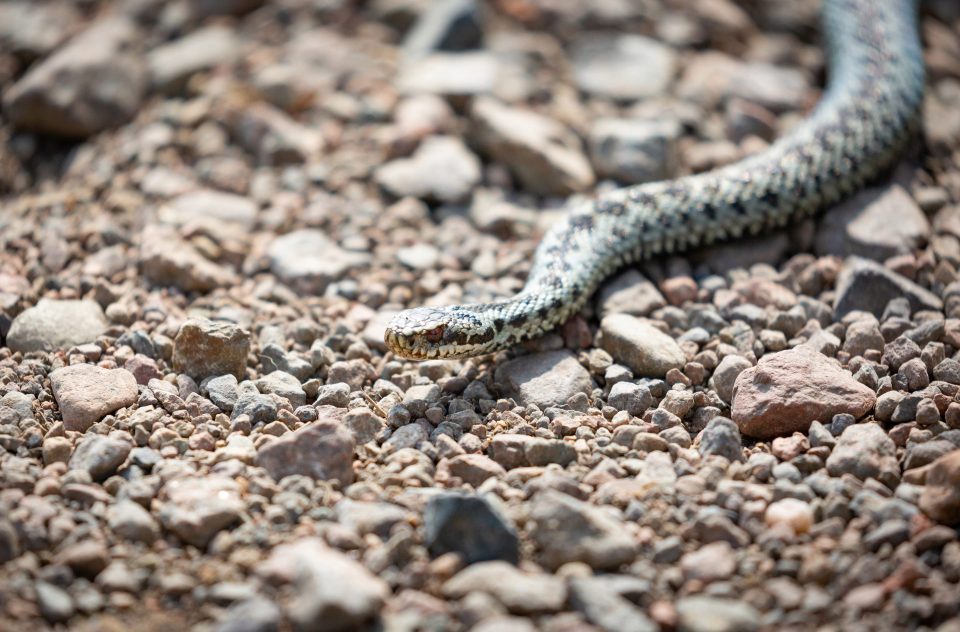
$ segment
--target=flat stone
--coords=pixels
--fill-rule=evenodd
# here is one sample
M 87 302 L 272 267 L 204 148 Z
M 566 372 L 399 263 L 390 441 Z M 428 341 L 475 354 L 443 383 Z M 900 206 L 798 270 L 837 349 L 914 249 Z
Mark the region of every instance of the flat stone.
M 49 623 L 64 623 L 73 616 L 76 610 L 75 604 L 69 593 L 54 584 L 38 580 L 34 586 L 40 613 Z
M 258 566 L 257 573 L 272 583 L 294 583 L 295 594 L 287 612 L 296 630 L 314 630 L 321 632 L 362 629 L 378 615 L 391 592 L 387 583 L 372 574 L 361 564 L 315 537 L 306 537 L 289 544 L 276 545 L 267 560 Z
M 189 477 L 177 478 L 168 482 L 161 488 L 159 498 L 163 501 L 158 515 L 165 528 L 172 532 L 183 541 L 203 550 L 212 538 L 220 531 L 239 521 L 246 508 L 240 495 L 241 491 L 239 484 L 231 478 L 217 474 L 208 474 L 201 477 Z
M 130 51 L 130 46 L 138 36 L 134 23 L 125 17 L 113 16 L 97 21 L 51 55 L 34 66 L 2 96 L 5 114 L 14 125 L 20 128 L 64 137 L 81 139 L 126 122 L 134 116 L 144 95 L 147 79 L 147 70 L 142 58 Z
M 541 409 L 565 404 L 569 398 L 579 393 L 590 394 L 594 386 L 589 373 L 578 361 L 574 354 L 566 350 L 559 350 L 531 354 L 504 363 L 498 366 L 495 375 L 495 381 L 503 390 L 505 396 L 512 397 L 522 405 L 535 404 Z
M 133 542 L 141 542 L 149 545 L 159 537 L 159 526 L 151 514 L 139 504 L 131 500 L 120 500 L 115 505 L 111 505 L 107 511 L 107 523 L 110 529 L 115 535 Z
M 620 313 L 629 314 L 633 316 L 646 316 L 656 310 L 666 306 L 666 300 L 654 284 L 636 270 L 631 268 L 616 276 L 601 287 L 596 300 L 602 317 L 609 314 Z
M 83 432 L 106 415 L 126 406 L 134 404 L 139 396 L 136 380 L 132 374 L 123 369 L 107 369 L 94 365 L 80 364 L 60 368 L 50 374 L 51 385 L 54 397 L 59 407 L 66 430 Z
M 468 197 L 481 178 L 481 163 L 459 138 L 451 136 L 432 136 L 424 141 L 411 157 L 395 159 L 377 168 L 373 176 L 378 185 L 395 197 L 405 197 L 409 196 L 450 203 L 460 201 Z
M 36 305 L 23 311 L 13 320 L 6 338 L 6 344 L 15 352 L 49 351 L 68 348 L 92 342 L 106 331 L 108 324 L 100 305 L 91 300 L 61 300 L 41 299 Z
M 897 484 L 900 478 L 900 468 L 896 453 L 896 446 L 879 425 L 872 423 L 861 423 L 848 426 L 840 436 L 835 447 L 826 462 L 826 467 L 831 476 L 840 476 L 844 474 L 851 474 L 862 480 L 874 478 L 892 488 Z
M 569 582 L 570 600 L 575 609 L 583 613 L 587 620 L 606 632 L 656 632 L 661 628 L 646 615 L 645 611 L 611 589 L 611 582 L 607 581 L 605 576 L 598 577 L 575 577 Z
M 463 454 L 454 457 L 445 463 L 446 468 L 450 476 L 458 478 L 475 488 L 479 487 L 486 480 L 493 477 L 503 477 L 506 473 L 503 467 L 488 457 L 482 454 Z
M 429 499 L 423 514 L 424 542 L 433 557 L 453 552 L 459 554 L 466 564 L 492 560 L 502 560 L 515 564 L 519 562 L 519 540 L 515 527 L 490 500 L 483 496 L 456 492 L 443 492 Z
M 274 371 L 254 381 L 260 393 L 272 393 L 288 401 L 294 409 L 306 403 L 306 394 L 299 380 L 294 376 L 282 371 Z
M 351 269 L 367 264 L 370 259 L 369 254 L 343 250 L 322 231 L 315 229 L 300 229 L 275 238 L 266 251 L 272 272 L 298 291 L 321 296 L 329 284 L 340 279 Z
M 235 30 L 222 25 L 210 25 L 196 30 L 178 39 L 160 46 L 152 50 L 147 57 L 152 86 L 163 91 L 174 91 L 182 89 L 190 77 L 196 73 L 223 64 L 230 63 L 238 57 L 241 49 L 241 42 Z
M 158 216 L 162 222 L 178 227 L 198 225 L 221 232 L 227 227 L 233 230 L 248 232 L 254 228 L 257 218 L 258 206 L 252 199 L 239 195 L 208 189 L 202 189 L 185 193 L 174 198 L 159 209 Z
M 181 326 L 174 341 L 173 362 L 175 370 L 185 373 L 198 380 L 211 376 L 231 375 L 241 380 L 245 373 L 250 344 L 250 333 L 232 323 L 202 319 L 194 319 L 186 322 Z
M 267 470 L 277 482 L 288 475 L 301 475 L 320 480 L 337 480 L 344 486 L 351 484 L 355 478 L 352 465 L 355 443 L 353 434 L 338 422 L 322 420 L 270 442 L 259 449 L 257 456 L 257 464 Z
M 867 311 L 880 318 L 890 300 L 901 297 L 908 299 L 912 311 L 928 310 L 943 310 L 942 300 L 928 290 L 875 262 L 858 257 L 849 257 L 845 262 L 836 283 L 835 315 L 838 319 L 853 311 Z
M 789 435 L 795 432 L 806 433 L 813 420 L 828 423 L 836 414 L 847 413 L 859 418 L 871 411 L 876 401 L 875 392 L 854 379 L 849 373 L 827 357 L 804 346 L 763 356 L 757 365 L 741 372 L 736 381 L 732 397 L 731 416 L 745 435 L 760 438 L 770 438 Z
M 471 107 L 471 118 L 475 128 L 473 134 L 476 144 L 495 160 L 504 164 L 513 172 L 526 190 L 536 194 L 559 196 L 585 190 L 594 184 L 594 176 L 590 165 L 583 153 L 579 139 L 572 132 L 557 121 L 528 110 L 510 107 L 490 98 L 478 98 Z
M 930 465 L 926 475 L 925 484 L 920 498 L 919 505 L 922 511 L 937 521 L 950 526 L 960 525 L 960 450 L 955 450 L 939 458 Z
M 929 240 L 931 233 L 931 226 L 926 216 L 906 190 L 899 185 L 894 184 L 885 187 L 865 189 L 826 213 L 821 220 L 814 242 L 814 247 L 817 255 L 857 256 L 872 259 L 881 262 L 896 255 L 913 253 Z
M 676 73 L 677 63 L 676 53 L 669 47 L 655 40 L 638 35 L 626 34 L 612 34 L 594 35 L 582 35 L 573 43 L 571 55 L 575 83 L 580 90 L 589 94 L 619 100 L 635 100 L 659 96 L 665 93 Z
M 686 362 L 686 356 L 674 339 L 648 323 L 627 314 L 610 314 L 601 321 L 601 345 L 617 362 L 627 366 L 638 376 L 664 378 L 670 369 L 682 369 Z
M 458 599 L 474 592 L 481 592 L 491 595 L 509 611 L 519 614 L 533 614 L 558 611 L 562 608 L 567 596 L 566 588 L 561 578 L 541 573 L 527 573 L 504 561 L 487 561 L 470 565 L 445 582 L 441 588 L 443 595 L 449 598 Z
M 281 110 L 263 102 L 248 105 L 235 113 L 229 122 L 234 135 L 240 145 L 254 156 L 257 164 L 274 166 L 293 165 L 316 161 L 324 147 L 323 138 L 319 131 L 302 124 Z
M 610 178 L 624 183 L 635 184 L 668 179 L 676 175 L 679 162 L 678 141 L 681 135 L 680 125 L 672 120 L 600 119 L 592 124 L 589 138 L 590 158 L 599 177 Z
M 132 448 L 130 442 L 101 435 L 89 435 L 78 444 L 69 461 L 69 468 L 87 471 L 94 481 L 102 481 L 114 474 L 117 470 L 126 460 Z
M 230 268 L 217 264 L 201 254 L 194 245 L 182 239 L 173 227 L 157 224 L 144 228 L 140 256 L 142 272 L 145 278 L 155 285 L 176 287 L 185 292 L 207 292 L 217 288 L 233 285 L 237 277 Z
M 686 632 L 753 632 L 760 627 L 761 616 L 757 609 L 743 600 L 722 598 L 703 595 L 681 597 L 676 604 L 676 609 L 679 616 L 679 630 Z

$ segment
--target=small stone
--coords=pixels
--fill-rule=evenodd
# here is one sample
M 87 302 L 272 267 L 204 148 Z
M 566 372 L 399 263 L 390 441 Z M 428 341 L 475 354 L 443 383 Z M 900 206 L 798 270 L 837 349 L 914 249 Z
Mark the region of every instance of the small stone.
M 425 140 L 411 157 L 396 159 L 377 168 L 373 177 L 378 185 L 395 197 L 414 197 L 450 203 L 460 201 L 468 197 L 481 178 L 481 165 L 479 160 L 464 144 L 459 138 L 448 136 L 434 136 Z
M 756 366 L 743 371 L 738 377 L 734 388 L 731 415 L 743 433 L 757 438 L 770 438 L 798 432 L 806 433 L 812 421 L 827 422 L 838 413 L 849 413 L 859 418 L 871 410 L 876 400 L 874 391 L 861 384 L 827 357 L 808 348 L 801 346 L 791 350 L 765 355 Z
M 277 482 L 287 476 L 302 475 L 319 480 L 337 480 L 344 486 L 353 482 L 354 476 L 352 465 L 355 444 L 352 432 L 335 421 L 320 421 L 275 440 L 260 448 L 257 454 L 257 465 L 266 469 Z
M 106 331 L 108 324 L 101 308 L 96 302 L 85 300 L 61 300 L 41 299 L 36 306 L 24 310 L 13 320 L 6 338 L 6 343 L 13 351 L 26 353 L 33 351 L 49 351 L 68 348 L 92 342 Z
M 450 459 L 446 464 L 450 475 L 459 479 L 475 488 L 479 487 L 486 479 L 493 477 L 502 477 L 506 473 L 503 467 L 488 457 L 481 454 L 463 454 Z
M 616 276 L 602 287 L 598 294 L 597 302 L 600 307 L 601 316 L 616 313 L 623 313 L 635 316 L 645 316 L 666 305 L 666 301 L 655 285 L 636 270 L 631 268 Z
M 705 582 L 721 581 L 730 578 L 736 570 L 736 559 L 731 545 L 725 541 L 717 541 L 704 545 L 696 550 L 681 556 L 680 566 L 684 576 L 687 580 L 699 580 Z
M 165 528 L 171 531 L 185 542 L 201 549 L 205 548 L 214 535 L 238 521 L 244 513 L 245 505 L 240 495 L 240 487 L 237 482 L 223 475 L 209 474 L 198 478 L 191 477 L 177 478 L 166 483 L 160 491 L 160 498 L 163 502 L 158 515 Z
M 68 566 L 79 575 L 90 578 L 97 576 L 109 564 L 109 553 L 104 543 L 98 540 L 88 540 L 71 544 L 60 551 L 57 557 L 57 561 Z
M 184 292 L 208 292 L 220 287 L 225 287 L 235 284 L 237 275 L 228 267 L 219 265 L 203 255 L 193 243 L 183 240 L 174 228 L 166 225 L 154 224 L 146 227 L 143 231 L 140 259 L 143 276 L 156 286 L 173 286 Z
M 955 450 L 945 455 L 940 457 L 929 466 L 919 504 L 922 511 L 937 521 L 950 526 L 960 525 L 960 450 Z
M 420 243 L 408 247 L 402 248 L 397 251 L 397 260 L 404 265 L 413 270 L 426 270 L 434 267 L 439 259 L 440 253 L 438 249 L 430 244 Z
M 458 553 L 466 564 L 492 560 L 502 560 L 515 564 L 519 562 L 519 541 L 515 527 L 496 507 L 492 502 L 483 496 L 453 492 L 444 492 L 431 498 L 424 510 L 423 518 L 424 530 L 424 543 L 433 557 L 452 552 Z
M 282 614 L 279 607 L 266 597 L 256 596 L 236 603 L 229 608 L 217 628 L 217 632 L 271 632 L 279 629 L 282 621 Z
M 571 56 L 575 83 L 580 90 L 589 94 L 617 100 L 634 100 L 659 96 L 665 93 L 675 74 L 677 65 L 676 53 L 669 47 L 657 41 L 638 35 L 620 34 L 598 36 L 585 34 L 574 41 Z M 645 72 L 638 74 L 634 71 L 638 68 L 643 68 Z
M 624 381 L 615 383 L 611 389 L 607 401 L 610 406 L 626 412 L 633 416 L 639 417 L 643 415 L 645 411 L 653 405 L 654 399 L 649 389 L 645 386 Z
M 60 462 L 66 463 L 69 459 L 71 455 L 73 447 L 69 439 L 55 436 L 44 439 L 42 449 L 44 465 L 49 465 L 53 463 Z
M 200 225 L 207 229 L 221 231 L 228 227 L 231 231 L 251 231 L 257 222 L 258 205 L 251 199 L 243 196 L 210 189 L 200 189 L 181 194 L 168 202 L 159 209 L 158 216 L 163 223 L 179 227 Z
M 449 598 L 460 599 L 473 592 L 481 592 L 491 595 L 509 611 L 521 614 L 533 614 L 559 611 L 566 601 L 567 592 L 563 581 L 552 575 L 527 573 L 504 561 L 487 561 L 470 565 L 445 582 L 441 588 L 443 595 Z
M 360 629 L 378 615 L 391 592 L 387 583 L 373 575 L 361 564 L 315 537 L 306 537 L 289 544 L 276 545 L 268 559 L 257 568 L 258 574 L 277 583 L 294 583 L 295 593 L 288 612 L 296 630 L 316 630 L 320 632 Z
M 840 476 L 846 473 L 851 474 L 862 480 L 874 478 L 892 488 L 900 479 L 900 468 L 896 455 L 896 446 L 879 425 L 871 423 L 862 423 L 850 426 L 841 434 L 836 446 L 826 462 L 827 469 L 831 476 Z
M 733 421 L 724 417 L 715 417 L 709 421 L 699 437 L 699 443 L 698 450 L 703 457 L 714 455 L 723 457 L 732 462 L 742 460 L 742 442 L 739 429 Z
M 442 0 L 428 4 L 406 35 L 402 45 L 405 53 L 412 56 L 422 55 L 434 51 L 460 51 L 479 48 L 483 41 L 483 24 L 481 7 L 473 0 Z
M 200 71 L 233 61 L 241 51 L 239 38 L 233 29 L 220 25 L 212 25 L 194 31 L 183 37 L 153 49 L 147 57 L 153 87 L 162 91 L 174 91 L 183 88 L 190 76 Z
M 283 371 L 274 371 L 255 381 L 256 386 L 259 391 L 264 394 L 271 393 L 287 400 L 293 408 L 306 404 L 306 395 L 298 379 L 292 375 Z
M 4 519 L 0 519 L 0 564 L 4 564 L 18 557 L 21 553 L 20 539 L 12 523 L 8 520 Z
M 638 376 L 663 378 L 670 369 L 682 369 L 686 361 L 686 356 L 673 338 L 641 320 L 626 314 L 610 314 L 601 321 L 602 346 L 616 361 L 627 366 Z
M 754 365 L 748 360 L 742 356 L 734 355 L 727 355 L 720 362 L 714 371 L 712 379 L 713 387 L 721 398 L 726 402 L 732 402 L 734 386 L 739 375 L 745 370 L 750 368 Z
M 245 373 L 247 357 L 250 346 L 250 333 L 231 323 L 199 319 L 194 319 L 186 322 L 181 326 L 174 341 L 173 362 L 175 370 L 185 373 L 198 380 L 211 376 L 233 375 L 236 379 L 242 379 Z
M 90 435 L 83 439 L 78 445 L 68 463 L 71 470 L 83 470 L 89 473 L 92 479 L 97 482 L 102 481 L 114 474 L 117 470 L 126 460 L 133 446 L 126 441 L 101 435 Z
M 272 272 L 278 276 L 297 291 L 315 295 L 322 295 L 330 283 L 342 279 L 350 270 L 368 263 L 370 258 L 368 254 L 344 250 L 332 240 L 322 231 L 315 229 L 300 229 L 275 238 L 268 247 L 267 252 Z
M 760 627 L 761 615 L 753 606 L 743 600 L 728 599 L 704 595 L 682 596 L 677 602 L 676 607 L 679 618 L 678 629 L 688 632 L 753 632 Z
M 587 620 L 606 632 L 656 632 L 660 629 L 646 614 L 643 610 L 624 597 L 611 590 L 612 579 L 619 576 L 603 576 L 599 577 L 575 577 L 570 582 L 570 600 L 574 608 L 583 613 Z
M 504 363 L 497 367 L 495 378 L 496 383 L 502 387 L 505 396 L 512 397 L 522 405 L 534 404 L 543 409 L 553 406 L 561 406 L 571 397 L 578 393 L 590 394 L 593 387 L 589 372 L 578 361 L 574 354 L 566 350 L 559 350 L 531 354 Z
M 233 410 L 239 396 L 237 377 L 232 374 L 226 374 L 213 377 L 203 381 L 202 385 L 207 391 L 210 401 L 222 410 L 229 412 Z
M 662 180 L 675 176 L 678 167 L 678 140 L 681 134 L 680 124 L 669 119 L 652 121 L 613 119 L 600 119 L 591 126 L 589 142 L 591 160 L 599 176 L 633 184 Z
M 323 138 L 318 131 L 300 123 L 281 110 L 263 102 L 249 104 L 234 115 L 231 124 L 234 135 L 241 146 L 254 156 L 257 164 L 279 166 L 301 164 L 315 160 L 321 153 L 324 145 Z
M 481 98 L 475 101 L 471 109 L 471 117 L 476 128 L 474 133 L 477 143 L 495 160 L 503 163 L 515 174 L 525 189 L 533 193 L 545 195 L 566 195 L 587 189 L 594 183 L 594 175 L 575 135 L 558 122 L 530 111 L 509 107 L 489 98 Z
M 815 520 L 813 508 L 805 502 L 794 498 L 785 498 L 768 505 L 764 517 L 765 523 L 770 526 L 787 525 L 797 534 L 803 534 L 809 532 Z
M 845 262 L 836 283 L 835 314 L 838 319 L 853 311 L 867 311 L 880 318 L 890 300 L 901 297 L 907 298 L 912 312 L 927 309 L 939 311 L 943 309 L 942 302 L 936 295 L 898 274 L 873 261 L 857 257 L 849 257 Z
M 40 614 L 51 623 L 63 623 L 70 619 L 74 614 L 76 610 L 74 602 L 69 593 L 59 587 L 44 581 L 37 581 L 35 587 Z
M 145 544 L 152 544 L 159 536 L 159 527 L 151 514 L 139 504 L 130 500 L 121 500 L 107 509 L 107 523 L 112 532 L 119 537 L 135 542 L 141 542 Z
M 843 346 L 843 350 L 852 356 L 861 356 L 869 350 L 883 350 L 885 342 L 878 323 L 871 319 L 857 320 L 849 326 L 846 331 L 846 335 Z
M 50 374 L 51 387 L 63 418 L 64 426 L 67 430 L 83 432 L 106 415 L 126 406 L 130 406 L 137 401 L 138 393 L 136 380 L 132 374 L 123 369 L 106 369 L 95 365 L 79 364 L 57 369 Z

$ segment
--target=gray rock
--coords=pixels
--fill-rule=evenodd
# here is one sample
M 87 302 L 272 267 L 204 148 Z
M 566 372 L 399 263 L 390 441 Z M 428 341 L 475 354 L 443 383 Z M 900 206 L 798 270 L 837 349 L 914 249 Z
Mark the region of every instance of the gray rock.
M 575 83 L 580 90 L 589 94 L 619 100 L 635 100 L 659 96 L 665 93 L 676 73 L 677 61 L 675 51 L 659 42 L 639 35 L 598 34 L 581 36 L 574 42 L 571 55 Z M 644 70 L 638 73 L 637 68 Z
M 429 438 L 429 434 L 420 423 L 413 423 L 401 427 L 394 431 L 385 444 L 390 446 L 396 450 L 400 450 L 406 448 L 413 448 Z
M 195 73 L 234 61 L 240 53 L 240 40 L 233 29 L 220 25 L 211 25 L 197 30 L 183 37 L 158 47 L 151 51 L 147 58 L 153 88 L 164 91 L 179 91 L 184 87 L 188 79 Z
M 232 479 L 220 474 L 209 474 L 202 477 L 188 477 L 177 478 L 166 483 L 160 491 L 161 506 L 158 515 L 165 528 L 172 532 L 185 542 L 201 549 L 205 548 L 211 539 L 220 531 L 239 521 L 246 508 L 240 494 L 240 485 Z
M 185 292 L 207 292 L 217 288 L 233 285 L 237 277 L 230 268 L 219 265 L 206 257 L 192 244 L 182 239 L 173 227 L 160 224 L 153 224 L 144 228 L 140 255 L 141 267 L 144 277 L 154 285 L 175 287 Z
M 495 380 L 503 389 L 506 396 L 512 397 L 522 405 L 535 404 L 542 409 L 552 406 L 561 406 L 572 396 L 579 393 L 590 394 L 593 386 L 589 373 L 578 361 L 575 355 L 564 349 L 533 354 L 515 359 L 502 364 L 496 369 Z
M 329 421 L 321 421 L 274 440 L 259 449 L 257 456 L 257 464 L 266 469 L 276 481 L 291 475 L 302 475 L 321 480 L 337 479 L 341 485 L 349 485 L 354 479 L 352 465 L 355 443 L 352 433 L 337 422 Z
M 43 581 L 36 581 L 35 588 L 39 609 L 42 616 L 51 623 L 64 623 L 74 615 L 76 608 L 73 599 L 65 590 L 53 584 Z
M 345 408 L 349 405 L 350 391 L 350 385 L 340 382 L 338 383 L 328 384 L 324 385 L 319 388 L 315 405 L 319 406 L 324 405 L 329 405 L 341 408 Z
M 909 302 L 911 310 L 916 311 L 927 309 L 942 310 L 942 301 L 933 293 L 877 263 L 860 257 L 850 257 L 845 262 L 837 281 L 834 309 L 838 319 L 852 311 L 867 311 L 880 318 L 890 300 L 900 297 L 906 298 Z
M 635 384 L 631 382 L 624 381 L 615 383 L 610 391 L 607 402 L 610 406 L 627 412 L 631 415 L 639 417 L 655 402 L 649 390 L 646 386 Z
M 533 538 L 540 551 L 539 559 L 546 567 L 554 569 L 568 562 L 584 562 L 597 569 L 615 568 L 633 559 L 638 551 L 633 538 L 624 530 L 621 522 L 602 509 L 553 490 L 545 490 L 535 494 L 530 509 L 530 517 L 537 526 L 533 531 Z
M 303 389 L 299 380 L 294 376 L 282 371 L 274 371 L 260 378 L 255 381 L 257 389 L 262 393 L 267 393 L 274 394 L 288 401 L 293 408 L 306 404 L 306 394 Z
M 246 233 L 253 229 L 257 221 L 258 206 L 252 199 L 239 195 L 208 189 L 201 189 L 182 194 L 169 201 L 158 210 L 158 217 L 162 222 L 178 227 L 200 224 L 205 227 L 220 232 L 226 229 Z
M 345 498 L 337 503 L 335 507 L 336 516 L 339 523 L 355 531 L 361 535 L 374 534 L 386 541 L 393 527 L 398 524 L 408 522 L 411 516 L 407 509 L 388 502 L 376 502 L 356 501 Z
M 0 406 L 4 406 L 12 409 L 20 420 L 32 419 L 34 417 L 33 406 L 36 399 L 35 395 L 15 391 L 11 391 L 0 397 Z
M 827 469 L 831 476 L 840 476 L 846 473 L 851 474 L 862 480 L 874 478 L 892 488 L 898 483 L 900 476 L 900 469 L 896 454 L 896 446 L 879 425 L 871 423 L 862 423 L 849 426 L 840 436 L 836 446 L 826 462 Z
M 245 107 L 234 115 L 230 121 L 232 131 L 239 144 L 254 156 L 257 164 L 278 166 L 300 164 L 313 161 L 320 155 L 324 146 L 323 138 L 318 131 L 300 123 L 281 110 L 265 103 L 255 103 Z
M 866 189 L 831 210 L 823 216 L 814 241 L 814 248 L 818 255 L 858 256 L 881 261 L 896 255 L 914 252 L 930 239 L 931 228 L 926 216 L 906 190 L 895 184 L 880 188 Z
M 232 374 L 226 374 L 209 378 L 203 381 L 201 385 L 206 391 L 211 402 L 212 402 L 222 410 L 229 412 L 233 410 L 239 396 L 237 377 Z
M 107 523 L 112 532 L 119 537 L 135 542 L 150 544 L 159 537 L 159 527 L 152 515 L 138 503 L 131 500 L 121 500 L 107 509 Z
M 350 270 L 369 262 L 369 255 L 362 253 L 343 250 L 320 230 L 314 229 L 300 229 L 278 237 L 268 246 L 267 253 L 272 271 L 296 290 L 312 294 L 321 295 L 329 284 L 340 279 Z
M 615 592 L 610 590 L 610 582 L 598 577 L 577 577 L 570 581 L 570 600 L 574 608 L 583 613 L 588 621 L 606 632 L 657 632 L 660 627 L 650 619 L 643 610 Z
M 443 202 L 457 202 L 467 198 L 481 179 L 481 165 L 479 159 L 471 153 L 459 138 L 451 136 L 434 136 L 425 140 L 411 157 L 396 159 L 377 168 L 374 175 L 375 181 L 389 193 L 397 198 L 410 196 Z
M 106 331 L 108 324 L 101 308 L 96 302 L 87 300 L 61 300 L 41 299 L 36 306 L 24 310 L 13 320 L 6 338 L 6 343 L 14 352 L 49 351 L 68 348 L 92 342 Z
M 664 377 L 670 369 L 681 369 L 686 362 L 686 357 L 673 338 L 648 323 L 626 314 L 610 314 L 601 321 L 602 346 L 616 361 L 629 367 L 636 375 L 648 377 Z
M 102 481 L 114 474 L 117 470 L 126 460 L 133 446 L 126 441 L 101 435 L 90 435 L 83 439 L 78 445 L 69 462 L 69 468 L 73 470 L 83 470 L 89 473 L 93 481 Z
M 443 492 L 429 499 L 423 513 L 424 543 L 432 555 L 437 556 L 452 552 L 459 553 L 465 564 L 493 560 L 502 560 L 515 564 L 519 562 L 519 540 L 515 527 L 496 507 L 492 502 L 483 496 L 453 492 Z
M 83 432 L 106 415 L 123 407 L 131 405 L 137 401 L 138 391 L 136 380 L 132 374 L 123 369 L 106 369 L 96 365 L 80 364 L 57 369 L 50 374 L 51 385 L 54 397 L 59 407 L 66 429 Z
M 473 137 L 477 145 L 493 159 L 506 165 L 517 177 L 525 189 L 533 193 L 545 195 L 565 195 L 587 189 L 594 183 L 594 176 L 590 165 L 583 153 L 578 137 L 558 122 L 531 111 L 512 108 L 489 98 L 479 98 L 474 102 L 470 114 L 474 126 Z
M 760 625 L 761 615 L 754 607 L 745 601 L 703 595 L 684 596 L 677 601 L 676 608 L 679 616 L 678 629 L 683 632 L 751 632 L 758 629 Z
M 631 268 L 618 275 L 601 287 L 597 299 L 601 316 L 614 313 L 623 313 L 635 316 L 645 316 L 666 305 L 666 301 L 655 285 L 636 270 Z
M 567 590 L 562 580 L 554 575 L 527 573 L 504 561 L 488 561 L 473 564 L 465 568 L 444 583 L 441 590 L 445 597 L 458 599 L 474 592 L 482 592 L 492 596 L 511 612 L 519 614 L 534 614 L 557 611 L 563 608 L 567 595 Z
M 634 184 L 667 179 L 676 175 L 679 157 L 678 142 L 681 135 L 680 125 L 674 120 L 650 120 L 600 119 L 592 125 L 589 138 L 590 157 L 597 174 L 601 177 L 614 179 L 625 183 Z
M 407 95 L 428 94 L 435 94 L 451 97 L 465 97 L 492 93 L 502 79 L 503 71 L 501 60 L 491 51 L 477 51 L 458 53 L 437 53 L 405 62 L 402 66 L 397 81 L 400 92 Z
M 360 629 L 377 616 L 390 593 L 388 584 L 372 574 L 362 565 L 341 552 L 331 548 L 318 538 L 308 537 L 274 548 L 268 560 L 259 566 L 258 574 L 274 581 L 294 583 L 295 594 L 289 607 L 288 614 L 296 630 L 314 630 L 322 632 Z
M 738 426 L 730 419 L 723 417 L 716 417 L 709 421 L 699 436 L 699 444 L 698 449 L 702 456 L 718 455 L 732 461 L 739 461 L 743 459 L 741 437 Z
M 712 382 L 713 387 L 724 402 L 731 402 L 733 398 L 733 391 L 736 380 L 740 373 L 753 366 L 751 362 L 742 356 L 732 355 L 727 355 L 720 362 L 714 371 Z
M 133 22 L 123 17 L 109 17 L 96 22 L 50 56 L 34 66 L 3 95 L 4 110 L 10 121 L 19 128 L 71 138 L 85 138 L 102 130 L 125 123 L 136 113 L 144 93 L 147 79 L 146 67 L 141 58 L 129 51 L 138 34 Z
M 224 617 L 218 624 L 216 628 L 216 632 L 278 632 L 282 619 L 282 614 L 279 607 L 273 601 L 258 595 L 251 598 L 233 604 L 227 611 Z
M 850 324 L 847 328 L 843 346 L 843 350 L 853 356 L 862 356 L 867 350 L 883 350 L 885 342 L 878 323 L 871 319 L 864 319 Z
M 28 1 L 12 1 L 0 3 L 0 47 L 16 56 L 21 60 L 29 63 L 50 53 L 69 36 L 73 27 L 83 21 L 77 9 L 70 4 L 60 5 L 39 4 Z
M 242 379 L 245 373 L 250 344 L 250 333 L 232 323 L 198 319 L 193 319 L 186 322 L 181 326 L 174 341 L 173 362 L 175 370 L 182 372 L 198 380 L 210 376 L 232 375 L 238 379 Z
M 441 0 L 427 4 L 426 10 L 422 12 L 404 38 L 402 46 L 405 53 L 413 57 L 435 51 L 461 51 L 479 48 L 483 42 L 483 24 L 481 8 L 475 0 Z

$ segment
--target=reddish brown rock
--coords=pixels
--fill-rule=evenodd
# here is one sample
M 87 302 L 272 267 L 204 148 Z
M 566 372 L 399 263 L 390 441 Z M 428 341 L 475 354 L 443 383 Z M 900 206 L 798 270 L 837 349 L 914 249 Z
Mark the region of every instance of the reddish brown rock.
M 746 369 L 738 376 L 733 390 L 731 416 L 744 434 L 759 438 L 772 438 L 798 432 L 806 433 L 813 420 L 828 423 L 836 413 L 849 413 L 858 418 L 869 412 L 877 399 L 873 390 L 854 380 L 852 376 L 824 355 L 803 346 L 794 349 L 764 356 L 756 366 Z
M 355 442 L 352 433 L 344 426 L 332 421 L 320 421 L 315 424 L 308 426 L 269 443 L 259 450 L 257 456 L 257 465 L 265 468 L 276 481 L 291 475 L 302 475 L 321 480 L 337 479 L 342 485 L 350 485 L 354 479 L 352 464 Z
M 960 526 L 960 450 L 956 450 L 939 458 L 930 465 L 926 478 L 926 484 L 919 502 L 920 508 L 929 516 L 942 523 L 953 526 Z
M 123 369 L 110 370 L 94 365 L 80 364 L 56 369 L 50 376 L 52 391 L 62 414 L 64 426 L 68 430 L 84 432 L 92 425 L 108 414 L 136 402 L 138 394 L 136 378 L 130 372 Z
M 503 476 L 507 473 L 502 466 L 488 457 L 481 454 L 463 454 L 455 457 L 446 462 L 445 466 L 451 476 L 459 478 L 464 482 L 477 488 L 487 479 L 496 476 Z

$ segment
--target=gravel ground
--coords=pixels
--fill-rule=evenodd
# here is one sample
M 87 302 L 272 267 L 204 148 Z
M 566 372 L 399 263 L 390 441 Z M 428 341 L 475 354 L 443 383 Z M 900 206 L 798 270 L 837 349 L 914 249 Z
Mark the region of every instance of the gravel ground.
M 538 237 L 569 199 L 613 186 L 705 170 L 759 151 L 804 117 L 823 89 L 816 2 L 463 0 L 226 0 L 18 1 L 0 6 L 0 629 L 518 631 L 960 630 L 960 11 L 952 0 L 927 2 L 922 25 L 929 76 L 922 137 L 888 178 L 824 216 L 773 235 L 656 262 L 614 277 L 587 308 L 559 331 L 509 353 L 465 361 L 400 362 L 384 350 L 382 326 L 399 308 L 506 297 L 521 286 Z

